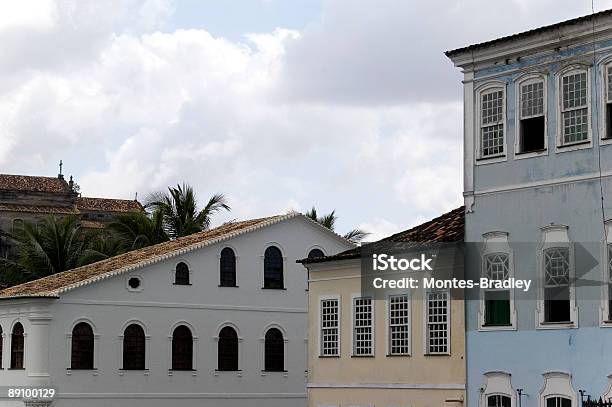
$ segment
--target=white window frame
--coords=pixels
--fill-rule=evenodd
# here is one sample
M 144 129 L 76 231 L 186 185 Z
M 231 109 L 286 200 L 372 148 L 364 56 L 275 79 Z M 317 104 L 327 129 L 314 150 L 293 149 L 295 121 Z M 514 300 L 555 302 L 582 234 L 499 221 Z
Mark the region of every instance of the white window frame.
M 412 321 L 411 314 L 412 310 L 411 303 L 411 295 L 407 292 L 403 293 L 397 292 L 399 293 L 393 293 L 388 295 L 386 303 L 386 356 L 411 356 L 412 350 Z M 391 297 L 407 297 L 407 323 L 408 329 L 407 342 L 408 340 L 407 348 L 407 352 L 403 353 L 393 353 L 392 350 L 391 315 Z
M 88 317 L 81 317 L 72 322 L 66 334 L 66 374 L 70 375 L 74 373 L 89 373 L 93 375 L 98 375 L 99 355 L 99 351 L 100 347 L 99 342 L 100 336 L 94 323 Z M 86 323 L 92 328 L 94 344 L 93 361 L 93 368 L 84 370 L 72 370 L 72 333 L 77 324 L 82 322 Z
M 264 329 L 259 339 L 260 345 L 260 364 L 261 376 L 265 376 L 268 374 L 281 374 L 286 377 L 288 376 L 288 343 L 289 341 L 287 333 L 278 322 L 274 322 L 267 325 Z M 280 372 L 273 371 L 269 371 L 265 370 L 265 337 L 267 333 L 270 329 L 277 329 L 281 332 L 283 339 L 283 362 L 284 370 Z
M 238 252 L 235 247 L 231 245 L 225 244 L 220 247 L 217 252 L 217 256 L 216 267 L 218 287 L 227 288 L 239 288 L 240 284 L 239 283 L 239 279 L 240 275 L 239 270 L 239 257 Z M 220 268 L 221 253 L 225 248 L 229 248 L 233 250 L 235 258 L 236 265 L 235 274 L 235 279 L 236 285 L 233 287 L 229 287 L 221 286 L 221 266 Z M 262 267 L 263 269 L 263 262 Z
M 512 386 L 510 373 L 499 371 L 484 372 L 484 383 L 480 390 L 480 407 L 488 407 L 488 397 L 497 395 L 509 397 L 511 401 L 511 407 L 515 407 L 517 402 L 516 397 L 516 392 Z
M 541 228 L 542 237 L 537 253 L 538 287 L 538 291 L 537 306 L 535 312 L 536 329 L 565 329 L 578 327 L 578 310 L 576 305 L 575 280 L 575 261 L 574 246 L 569 237 L 568 226 L 552 224 Z M 557 323 L 545 322 L 545 298 L 544 294 L 546 277 L 544 251 L 554 248 L 567 248 L 569 252 L 569 274 L 570 314 L 571 323 Z
M 548 80 L 547 75 L 535 73 L 533 74 L 528 74 L 519 78 L 515 83 L 515 126 L 514 159 L 522 159 L 541 156 L 548 155 L 548 106 L 547 102 L 548 86 Z M 522 114 L 521 106 L 522 86 L 539 82 L 543 83 L 543 106 L 544 128 L 544 149 L 541 151 L 527 152 L 525 153 L 521 152 L 520 138 L 520 134 Z M 538 116 L 529 116 L 533 118 Z
M 539 396 L 539 407 L 546 407 L 546 400 L 552 397 L 562 397 L 570 399 L 573 407 L 578 407 L 577 401 L 577 397 L 572 385 L 572 377 L 569 373 L 563 372 L 547 372 L 543 374 L 544 380 L 544 386 L 543 386 Z
M 605 231 L 601 240 L 601 265 L 600 269 L 601 273 L 601 291 L 600 314 L 600 327 L 612 327 L 612 318 L 610 318 L 609 297 L 611 295 L 609 286 L 612 284 L 612 279 L 610 263 L 612 259 L 610 256 L 609 246 L 612 247 L 612 220 L 607 220 L 604 225 Z
M 591 88 L 591 71 L 588 66 L 578 65 L 572 65 L 560 70 L 555 76 L 557 99 L 557 130 L 556 153 L 562 152 L 578 150 L 592 147 L 592 123 Z M 563 106 L 563 96 L 562 81 L 564 77 L 579 73 L 586 73 L 586 81 L 587 93 L 586 98 L 587 118 L 588 122 L 587 127 L 587 139 L 582 141 L 566 143 L 564 141 L 563 113 L 565 110 Z M 582 108 L 572 108 L 568 110 L 577 110 Z
M 198 368 L 197 365 L 198 356 L 197 358 L 198 342 L 198 337 L 195 330 L 194 326 L 190 323 L 184 320 L 181 320 L 174 323 L 171 327 L 168 336 L 167 367 L 168 365 L 168 376 L 172 376 L 175 374 L 190 374 L 193 376 L 197 376 L 197 372 Z M 192 339 L 192 371 L 182 371 L 172 369 L 172 359 L 173 355 L 172 350 L 172 345 L 174 330 L 180 326 L 185 326 L 191 331 Z
M 351 297 L 351 357 L 371 357 L 375 355 L 375 319 L 374 298 L 369 296 L 363 296 L 360 294 L 353 294 Z M 370 352 L 366 354 L 357 354 L 356 351 L 356 332 L 355 332 L 358 327 L 356 325 L 356 301 L 366 299 L 370 300 L 370 325 L 369 325 L 371 332 L 371 341 Z
M 151 359 L 151 348 L 150 343 L 151 337 L 150 332 L 147 326 L 143 321 L 136 319 L 131 319 L 124 323 L 118 336 L 118 341 L 119 345 L 118 350 L 118 373 L 121 377 L 126 374 L 132 375 L 137 374 L 142 374 L 147 377 L 150 373 Z M 145 335 L 145 370 L 127 370 L 123 369 L 123 341 L 126 328 L 132 324 L 140 325 L 143 330 Z
M 507 106 L 506 98 L 507 96 L 506 87 L 506 83 L 501 81 L 489 81 L 476 89 L 475 114 L 475 137 L 476 165 L 506 161 L 508 156 L 507 145 L 507 114 L 506 110 Z M 502 143 L 503 153 L 494 155 L 484 156 L 482 150 L 482 131 L 483 127 L 488 127 L 495 124 L 488 124 L 488 126 L 483 126 L 482 121 L 482 97 L 487 94 L 492 93 L 498 91 L 502 91 L 502 119 L 496 124 L 502 124 L 503 128 L 503 141 Z
M 341 348 L 342 340 L 342 328 L 341 330 L 342 322 L 342 310 L 341 297 L 338 295 L 327 295 L 325 296 L 319 296 L 318 301 L 318 318 L 319 322 L 318 337 L 318 356 L 322 358 L 333 358 L 341 356 L 342 346 Z M 330 354 L 325 355 L 323 352 L 323 322 L 322 303 L 327 300 L 336 300 L 337 302 L 338 325 L 337 328 L 338 332 L 337 349 L 338 349 L 337 354 L 332 355 Z
M 498 290 L 488 289 L 480 289 L 479 323 L 479 331 L 492 331 L 517 330 L 517 315 L 515 305 L 515 291 L 512 289 L 502 289 Z M 481 255 L 481 277 L 487 277 L 486 262 L 487 257 L 494 254 L 503 254 L 507 256 L 509 264 L 508 278 L 514 278 L 514 254 L 510 244 L 508 232 L 500 231 L 494 231 L 483 234 L 484 243 Z M 486 310 L 485 291 L 509 291 L 510 307 L 510 326 L 485 326 Z
M 599 132 L 599 141 L 600 145 L 612 144 L 612 137 L 606 138 L 607 121 L 606 106 L 609 99 L 612 104 L 612 92 L 610 92 L 610 97 L 608 97 L 608 87 L 609 83 L 607 73 L 608 68 L 612 69 L 612 57 L 608 57 L 599 63 L 599 78 L 600 80 L 598 88 L 599 94 L 599 106 L 598 112 L 599 116 L 598 120 L 599 126 L 598 130 Z
M 225 375 L 234 375 L 238 377 L 243 377 L 243 357 L 244 353 L 243 344 L 244 339 L 238 326 L 235 322 L 227 320 L 217 326 L 213 340 L 215 344 L 215 364 L 216 366 L 213 374 L 214 376 Z M 231 327 L 236 333 L 238 341 L 238 370 L 232 371 L 218 370 L 218 362 L 217 360 L 219 352 L 219 333 L 226 327 Z
M 450 291 L 446 290 L 424 290 L 423 307 L 423 351 L 424 355 L 451 355 L 451 300 Z M 446 309 L 447 315 L 446 323 L 447 341 L 447 347 L 445 352 L 432 352 L 430 349 L 429 338 L 430 340 L 429 319 L 429 296 L 433 294 L 446 294 L 447 305 Z

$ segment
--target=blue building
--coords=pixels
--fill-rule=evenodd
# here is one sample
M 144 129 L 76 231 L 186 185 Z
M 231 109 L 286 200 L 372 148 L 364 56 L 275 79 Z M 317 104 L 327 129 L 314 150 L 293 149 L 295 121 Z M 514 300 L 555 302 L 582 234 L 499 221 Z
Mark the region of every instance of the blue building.
M 494 279 L 531 279 L 533 283 L 529 291 L 515 289 L 479 290 L 466 301 L 467 405 L 471 407 L 580 407 L 581 392 L 594 398 L 612 398 L 612 312 L 610 308 L 612 257 L 612 10 L 600 13 L 447 52 L 447 56 L 464 72 L 464 191 L 466 210 L 465 240 L 480 244 L 481 251 L 467 257 L 467 270 Z

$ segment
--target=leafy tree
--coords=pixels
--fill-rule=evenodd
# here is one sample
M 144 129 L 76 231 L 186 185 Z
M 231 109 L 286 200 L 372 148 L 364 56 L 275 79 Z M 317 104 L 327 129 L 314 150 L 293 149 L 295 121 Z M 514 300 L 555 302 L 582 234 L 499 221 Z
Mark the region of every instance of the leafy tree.
M 99 243 L 106 245 L 116 245 L 121 252 L 126 252 L 132 250 L 141 248 L 163 242 L 169 240 L 168 236 L 164 230 L 162 220 L 163 216 L 159 211 L 155 211 L 150 215 L 143 213 L 131 213 L 119 215 L 115 220 L 108 225 L 107 230 L 110 234 L 108 241 Z
M 37 222 L 23 221 L 9 233 L 1 232 L 16 243 L 18 254 L 17 260 L 0 259 L 0 282 L 7 284 L 16 284 L 74 268 L 83 264 L 81 260 L 88 244 L 88 240 L 80 227 L 78 218 L 74 216 L 68 216 L 60 218 L 50 215 Z
M 211 197 L 203 209 L 198 210 L 198 204 L 197 199 L 192 187 L 184 183 L 175 187 L 169 187 L 167 193 L 158 192 L 151 195 L 145 207 L 153 209 L 153 212 L 159 212 L 162 217 L 163 228 L 170 238 L 175 238 L 192 234 L 200 231 L 210 229 L 212 215 L 224 210 L 231 211 L 224 194 L 216 194 Z
M 330 213 L 319 216 L 315 207 L 313 205 L 312 209 L 306 212 L 305 215 L 311 219 L 316 221 L 325 227 L 335 232 L 335 225 L 338 217 L 333 209 Z M 344 238 L 354 243 L 358 243 L 362 241 L 369 233 L 360 229 L 356 228 L 351 230 L 343 235 Z

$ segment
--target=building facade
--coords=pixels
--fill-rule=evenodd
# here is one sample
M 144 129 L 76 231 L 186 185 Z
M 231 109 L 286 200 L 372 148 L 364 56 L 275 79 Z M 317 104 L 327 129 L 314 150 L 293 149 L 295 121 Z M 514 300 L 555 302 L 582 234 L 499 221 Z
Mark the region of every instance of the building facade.
M 464 189 L 466 212 L 465 241 L 480 245 L 479 251 L 468 258 L 466 268 L 482 276 L 497 279 L 532 279 L 533 285 L 529 291 L 506 289 L 477 292 L 466 304 L 467 403 L 470 407 L 574 407 L 580 405 L 581 396 L 612 398 L 612 353 L 608 345 L 612 340 L 610 297 L 612 237 L 609 221 L 612 211 L 612 11 L 600 13 L 447 52 L 448 56 L 464 73 Z
M 306 405 L 307 278 L 302 266 L 296 263 L 297 259 L 340 252 L 353 247 L 349 242 L 301 214 L 291 214 L 226 224 L 214 229 L 134 251 L 83 267 L 3 290 L 0 294 L 0 326 L 2 330 L 0 382 L 2 386 L 1 406 L 23 405 L 27 400 L 8 398 L 8 387 L 51 388 L 57 392 L 51 403 L 37 405 L 60 407 L 133 406 L 205 406 L 218 407 L 263 406 L 282 407 Z
M 361 285 L 361 255 L 359 248 L 335 255 L 302 260 L 309 273 L 308 407 L 350 407 L 357 406 L 380 407 L 405 406 L 418 407 L 463 406 L 465 386 L 463 299 L 451 298 L 449 291 L 427 291 L 422 288 L 391 291 L 386 299 L 377 299 L 364 295 Z M 426 242 L 455 242 L 463 240 L 463 207 L 414 228 L 385 239 L 381 243 Z

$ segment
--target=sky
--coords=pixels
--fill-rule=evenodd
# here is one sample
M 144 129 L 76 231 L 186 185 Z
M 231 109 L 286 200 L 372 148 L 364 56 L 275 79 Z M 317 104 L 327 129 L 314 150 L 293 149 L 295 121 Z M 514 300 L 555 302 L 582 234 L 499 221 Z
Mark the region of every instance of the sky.
M 591 0 L 433 0 L 428 2 L 407 0 L 19 0 L 0 0 L 0 173 L 55 176 L 61 158 L 66 176 L 73 175 L 84 196 L 144 199 L 150 193 L 184 182 L 192 185 L 202 203 L 217 191 L 227 196 L 233 212 L 216 217 L 214 223 L 282 213 L 291 210 L 306 211 L 314 205 L 321 214 L 336 209 L 339 233 L 358 227 L 371 232 L 370 241 L 404 230 L 462 204 L 462 101 L 461 74 L 444 55 L 444 51 L 591 13 Z M 612 8 L 612 0 L 594 0 L 596 11 Z

